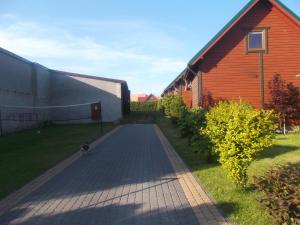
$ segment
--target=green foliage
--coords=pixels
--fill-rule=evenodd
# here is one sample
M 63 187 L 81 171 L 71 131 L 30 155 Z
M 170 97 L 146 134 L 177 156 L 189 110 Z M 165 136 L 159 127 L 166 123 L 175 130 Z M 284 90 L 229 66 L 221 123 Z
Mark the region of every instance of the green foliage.
M 178 123 L 182 138 L 183 137 L 187 137 L 189 141 L 189 145 L 190 144 L 192 139 L 197 140 L 197 139 L 199 135 L 199 129 L 203 127 L 205 119 L 205 112 L 203 109 L 199 108 L 189 109 L 187 108 L 183 110 L 182 115 Z
M 269 83 L 270 95 L 270 100 L 269 107 L 271 108 L 278 113 L 281 114 L 282 119 L 295 119 L 299 118 L 300 114 L 300 89 L 292 83 L 288 83 L 284 80 L 283 80 L 279 74 L 275 74 L 273 78 Z
M 168 97 L 164 97 L 161 101 L 162 108 L 165 114 L 171 118 L 173 122 L 177 122 L 182 116 L 183 113 L 185 109 L 185 105 L 181 96 L 166 96 Z
M 147 102 L 132 102 L 130 103 L 130 107 L 132 112 L 153 112 L 157 111 L 157 103 L 158 105 L 157 101 L 151 101 Z
M 300 224 L 300 163 L 294 163 L 296 164 L 291 164 L 279 166 L 274 167 L 267 171 L 264 176 L 258 177 L 254 177 L 255 184 L 257 189 L 264 194 L 258 200 L 262 207 L 266 209 L 269 214 L 273 217 L 275 224 L 280 224 L 293 225 Z
M 169 115 L 170 113 L 170 105 L 172 98 L 172 96 L 166 96 L 159 100 L 159 109 L 163 111 L 165 115 Z
M 250 164 L 254 159 L 255 155 L 264 149 L 272 145 L 272 134 L 277 127 L 274 121 L 276 117 L 272 111 L 259 111 L 254 109 L 250 104 L 244 103 L 238 103 L 231 101 L 224 101 L 212 108 L 206 115 L 207 125 L 203 132 L 206 135 L 211 139 L 215 149 L 219 156 L 219 160 L 222 166 L 227 172 L 229 176 L 237 186 L 245 187 L 248 179 L 247 171 Z

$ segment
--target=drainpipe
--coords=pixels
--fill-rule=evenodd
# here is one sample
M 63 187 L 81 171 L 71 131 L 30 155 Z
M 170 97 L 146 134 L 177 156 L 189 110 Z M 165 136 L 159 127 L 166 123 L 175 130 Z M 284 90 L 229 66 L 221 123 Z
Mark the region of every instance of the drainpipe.
M 197 72 L 198 84 L 198 105 L 199 107 L 203 106 L 203 87 L 202 76 L 202 72 L 200 66 L 199 67 L 199 71 Z
M 179 83 L 179 95 L 182 96 L 182 80 L 180 80 Z
M 261 109 L 264 109 L 264 71 L 263 56 L 263 52 L 260 52 L 259 55 L 260 72 L 260 101 Z

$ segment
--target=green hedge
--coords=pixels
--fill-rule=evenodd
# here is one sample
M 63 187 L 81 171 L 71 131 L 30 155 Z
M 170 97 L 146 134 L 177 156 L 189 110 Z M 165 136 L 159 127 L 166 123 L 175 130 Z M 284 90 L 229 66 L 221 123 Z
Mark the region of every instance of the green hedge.
M 134 112 L 154 112 L 158 111 L 157 102 L 158 101 L 152 101 L 148 102 L 131 102 L 130 107 L 131 107 L 131 111 Z
M 170 117 L 171 118 L 173 122 L 177 123 L 181 118 L 183 113 L 186 108 L 186 107 L 181 96 L 169 96 L 162 98 L 159 102 L 157 106 L 158 110 L 162 110 L 166 116 Z

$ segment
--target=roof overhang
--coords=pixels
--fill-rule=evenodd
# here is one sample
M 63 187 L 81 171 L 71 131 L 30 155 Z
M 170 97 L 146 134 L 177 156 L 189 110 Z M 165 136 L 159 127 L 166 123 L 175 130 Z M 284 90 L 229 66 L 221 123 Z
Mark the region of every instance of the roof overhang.
M 289 18 L 299 26 L 300 26 L 300 19 L 297 15 L 281 2 L 278 0 L 252 0 L 240 10 L 237 15 L 224 26 L 223 29 L 214 36 L 211 41 L 206 44 L 189 62 L 188 65 L 195 65 L 199 60 L 203 59 L 204 55 L 221 39 L 228 33 L 228 31 L 232 29 L 241 19 L 242 18 L 259 2 L 263 1 L 267 1 L 280 10 Z

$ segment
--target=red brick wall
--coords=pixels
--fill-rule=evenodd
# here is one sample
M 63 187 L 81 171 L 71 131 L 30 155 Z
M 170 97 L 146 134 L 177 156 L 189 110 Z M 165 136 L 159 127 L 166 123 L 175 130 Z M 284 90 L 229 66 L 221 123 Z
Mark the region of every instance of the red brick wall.
M 252 103 L 256 107 L 260 107 L 260 76 L 259 53 L 253 53 L 246 54 L 245 47 L 245 28 L 253 27 L 270 27 L 268 36 L 269 48 L 269 53 L 264 55 L 265 94 L 265 103 L 267 103 L 269 95 L 268 82 L 272 78 L 275 73 L 279 73 L 283 79 L 293 83 L 300 88 L 300 78 L 296 78 L 295 74 L 300 74 L 300 28 L 287 17 L 269 3 L 262 2 L 257 5 L 228 33 L 205 55 L 202 63 L 203 77 L 203 91 L 210 91 L 215 98 L 237 99 L 241 98 Z M 197 98 L 193 98 L 193 107 L 196 100 Z M 198 93 L 194 87 L 192 91 Z M 193 80 L 197 81 L 197 78 Z

